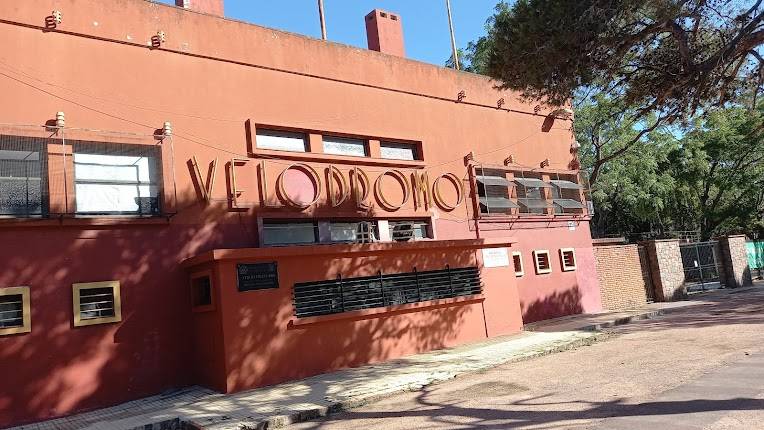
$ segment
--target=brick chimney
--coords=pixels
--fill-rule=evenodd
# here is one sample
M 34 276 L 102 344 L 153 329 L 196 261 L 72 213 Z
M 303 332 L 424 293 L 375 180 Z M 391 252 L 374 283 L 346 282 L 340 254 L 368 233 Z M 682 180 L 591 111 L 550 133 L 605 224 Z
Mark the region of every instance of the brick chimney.
M 224 0 L 175 0 L 175 4 L 180 7 L 198 12 L 220 16 L 224 16 Z
M 401 57 L 405 57 L 405 53 L 401 17 L 397 14 L 375 9 L 365 17 L 367 35 L 368 49 L 380 52 Z

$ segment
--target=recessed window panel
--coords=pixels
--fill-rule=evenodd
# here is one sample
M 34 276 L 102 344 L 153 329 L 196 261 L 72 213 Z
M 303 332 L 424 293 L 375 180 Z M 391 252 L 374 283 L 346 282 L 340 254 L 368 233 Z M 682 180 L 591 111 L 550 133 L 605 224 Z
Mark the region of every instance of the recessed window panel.
M 366 147 L 367 147 L 365 140 L 328 136 L 323 136 L 323 149 L 326 154 L 342 155 L 363 157 L 367 155 Z
M 256 136 L 256 147 L 260 149 L 279 150 L 297 152 L 306 152 L 306 143 L 305 134 L 301 133 L 276 130 L 268 130 L 258 129 Z
M 46 161 L 42 143 L 30 138 L 11 136 L 0 136 L 0 216 L 10 216 L 21 217 L 46 215 L 47 209 L 47 180 Z
M 416 149 L 416 146 L 412 144 L 389 142 L 380 142 L 380 150 L 381 158 L 386 159 L 411 160 L 419 159 Z
M 287 245 L 304 244 L 308 244 L 317 242 L 317 227 L 316 223 L 294 222 L 265 222 L 263 226 L 263 244 L 270 246 Z

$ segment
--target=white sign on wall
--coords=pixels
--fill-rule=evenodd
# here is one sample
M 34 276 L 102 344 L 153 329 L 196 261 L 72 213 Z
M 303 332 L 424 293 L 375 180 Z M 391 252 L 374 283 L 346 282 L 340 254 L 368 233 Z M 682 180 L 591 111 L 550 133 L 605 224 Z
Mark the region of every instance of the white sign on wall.
M 502 267 L 509 266 L 509 253 L 507 248 L 490 248 L 486 249 L 482 249 L 482 252 L 484 267 L 488 268 L 495 267 Z

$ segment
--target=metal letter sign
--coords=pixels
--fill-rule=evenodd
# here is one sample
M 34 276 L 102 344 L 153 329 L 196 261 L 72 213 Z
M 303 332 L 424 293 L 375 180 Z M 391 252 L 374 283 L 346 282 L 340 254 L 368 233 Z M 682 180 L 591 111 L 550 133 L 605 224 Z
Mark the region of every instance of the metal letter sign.
M 277 262 L 269 262 L 267 263 L 237 264 L 237 285 L 238 291 L 242 292 L 265 289 L 274 289 L 279 287 L 278 280 Z

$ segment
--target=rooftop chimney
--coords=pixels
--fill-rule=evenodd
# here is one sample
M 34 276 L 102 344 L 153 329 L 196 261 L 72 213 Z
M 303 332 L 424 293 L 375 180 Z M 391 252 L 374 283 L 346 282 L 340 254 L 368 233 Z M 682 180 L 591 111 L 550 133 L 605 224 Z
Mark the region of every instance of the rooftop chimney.
M 224 16 L 224 0 L 175 0 L 175 4 L 180 7 L 198 12 L 220 16 Z
M 405 52 L 403 38 L 402 24 L 400 16 L 397 14 L 375 9 L 365 17 L 367 34 L 368 48 L 379 52 L 402 57 L 405 57 Z

